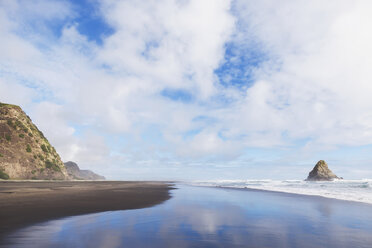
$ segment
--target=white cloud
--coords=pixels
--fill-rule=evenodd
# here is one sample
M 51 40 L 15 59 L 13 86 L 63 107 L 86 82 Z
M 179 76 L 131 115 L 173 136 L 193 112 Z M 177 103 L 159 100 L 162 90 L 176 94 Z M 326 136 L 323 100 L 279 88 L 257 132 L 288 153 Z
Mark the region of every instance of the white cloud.
M 247 90 L 246 98 L 239 107 L 246 118 L 242 117 L 242 123 L 249 131 L 266 133 L 285 132 L 292 142 L 298 139 L 311 138 L 315 146 L 341 145 L 361 145 L 370 144 L 372 129 L 371 115 L 367 112 L 372 106 L 372 101 L 369 95 L 372 89 L 372 74 L 369 69 L 372 64 L 372 32 L 368 25 L 372 21 L 368 10 L 372 9 L 370 1 L 321 1 L 299 1 L 295 3 L 291 1 L 263 1 L 259 3 L 251 1 L 238 1 L 239 11 L 243 22 L 242 31 L 236 42 L 243 42 L 252 40 L 259 41 L 266 52 L 273 58 L 256 71 L 255 78 L 260 79 L 255 85 Z M 278 62 L 277 66 L 271 65 Z
M 102 47 L 88 41 L 87 37 L 78 32 L 78 23 L 66 23 L 62 29 L 61 36 L 57 40 L 44 26 L 39 30 L 26 30 L 23 24 L 26 19 L 32 23 L 46 21 L 51 22 L 75 15 L 69 5 L 59 7 L 60 1 L 39 1 L 36 9 L 21 9 L 22 2 L 13 3 L 7 2 L 2 7 L 1 17 L 8 28 L 2 28 L 2 45 L 3 51 L 0 62 L 3 69 L 2 77 L 8 84 L 12 78 L 14 87 L 25 88 L 34 93 L 33 99 L 40 99 L 42 103 L 35 103 L 27 107 L 36 122 L 60 152 L 64 159 L 80 160 L 89 157 L 83 154 L 96 153 L 94 146 L 102 142 L 92 142 L 90 146 L 81 140 L 82 136 L 77 136 L 73 125 L 82 125 L 101 135 L 121 135 L 125 139 L 137 139 L 148 126 L 157 125 L 170 146 L 194 125 L 192 119 L 202 112 L 197 105 L 189 105 L 162 99 L 159 94 L 163 89 L 170 88 L 189 90 L 195 99 L 207 99 L 214 94 L 216 81 L 213 71 L 217 68 L 224 53 L 224 44 L 232 32 L 234 19 L 229 12 L 230 1 L 205 2 L 201 4 L 196 1 L 183 2 L 171 1 L 155 1 L 140 5 L 134 1 L 102 3 L 102 12 L 107 20 L 115 29 L 114 34 L 105 39 Z M 105 152 L 97 154 L 95 161 L 109 160 L 110 153 L 98 145 Z M 44 8 L 61 9 L 61 13 L 44 13 Z M 2 99 L 12 102 L 21 102 L 10 96 Z M 7 91 L 14 92 L 10 87 Z M 28 103 L 31 97 L 27 95 Z M 206 148 L 207 153 L 212 151 Z M 26 106 L 22 101 L 20 105 Z
M 100 53 L 100 58 L 115 69 L 126 73 L 144 78 L 151 83 L 151 87 L 155 90 L 166 86 L 193 90 L 197 97 L 209 97 L 214 91 L 215 78 L 213 74 L 224 54 L 224 43 L 229 38 L 235 21 L 229 13 L 230 3 L 224 0 L 214 1 L 172 1 L 166 0 L 164 1 L 149 1 L 145 4 L 132 1 L 106 1 L 103 8 L 103 12 L 108 21 L 116 28 L 116 32 L 105 41 L 104 49 Z
M 65 160 L 76 160 L 86 167 L 108 168 L 110 176 L 121 171 L 128 173 L 148 173 L 150 169 L 144 165 L 149 161 L 163 172 L 162 162 L 172 164 L 173 174 L 181 175 L 176 164 L 199 163 L 225 164 L 227 160 L 238 161 L 248 148 L 276 148 L 294 152 L 302 149 L 305 154 L 344 145 L 357 146 L 370 144 L 372 136 L 371 92 L 372 38 L 370 11 L 372 7 L 369 1 L 256 1 L 177 1 L 173 0 L 149 1 L 145 4 L 134 1 L 101 1 L 99 14 L 114 28 L 113 34 L 103 38 L 103 45 L 98 45 L 79 32 L 79 24 L 66 21 L 78 14 L 71 3 L 44 0 L 32 6 L 26 1 L 5 1 L 0 4 L 0 94 L 1 100 L 19 104 L 26 108 Z M 266 61 L 252 69 L 254 84 L 243 91 L 232 87 L 226 88 L 220 85 L 214 72 L 224 61 L 225 46 L 229 41 L 243 52 L 258 48 L 265 56 Z M 190 102 L 174 101 L 160 96 L 163 89 L 183 89 L 193 97 Z M 56 37 L 47 24 L 54 21 L 64 22 L 60 37 Z M 221 97 L 228 98 L 231 102 L 220 102 Z M 77 134 L 77 127 L 82 127 L 83 134 Z M 31 24 L 41 25 L 36 30 Z
M 36 95 L 35 91 L 27 87 L 22 86 L 17 84 L 14 80 L 10 79 L 5 80 L 1 78 L 0 79 L 0 98 L 2 102 L 7 102 L 19 105 L 27 105 L 31 103 L 31 99 Z

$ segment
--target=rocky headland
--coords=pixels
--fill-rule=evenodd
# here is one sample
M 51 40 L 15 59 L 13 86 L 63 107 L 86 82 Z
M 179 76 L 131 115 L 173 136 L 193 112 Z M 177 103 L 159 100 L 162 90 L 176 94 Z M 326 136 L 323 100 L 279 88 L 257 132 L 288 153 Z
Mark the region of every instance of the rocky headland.
M 105 180 L 105 178 L 89 170 L 80 170 L 76 163 L 70 162 L 64 164 L 56 150 L 40 130 L 33 123 L 30 117 L 18 106 L 10 104 L 0 103 L 0 179 L 11 179 L 22 180 L 26 179 L 39 180 Z
M 41 131 L 35 126 L 30 118 L 19 106 L 8 104 L 0 103 L 0 179 L 37 179 L 60 180 L 67 180 L 69 177 L 65 167 L 59 155 Z
M 105 177 L 97 174 L 90 170 L 81 170 L 77 164 L 74 162 L 70 161 L 63 164 L 65 165 L 65 166 L 69 176 L 73 179 L 78 180 L 105 180 Z

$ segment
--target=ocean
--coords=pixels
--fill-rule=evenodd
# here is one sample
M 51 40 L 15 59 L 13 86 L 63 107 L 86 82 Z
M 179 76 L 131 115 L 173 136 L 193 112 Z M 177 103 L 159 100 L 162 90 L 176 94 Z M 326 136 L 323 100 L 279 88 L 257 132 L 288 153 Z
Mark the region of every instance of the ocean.
M 243 188 L 264 190 L 281 192 L 298 194 L 319 196 L 336 199 L 360 202 L 368 203 L 372 204 L 372 179 L 352 180 L 317 181 L 291 180 L 272 180 L 269 179 L 265 180 L 225 180 L 203 181 L 195 181 L 190 184 L 200 186 L 226 187 L 229 188 Z

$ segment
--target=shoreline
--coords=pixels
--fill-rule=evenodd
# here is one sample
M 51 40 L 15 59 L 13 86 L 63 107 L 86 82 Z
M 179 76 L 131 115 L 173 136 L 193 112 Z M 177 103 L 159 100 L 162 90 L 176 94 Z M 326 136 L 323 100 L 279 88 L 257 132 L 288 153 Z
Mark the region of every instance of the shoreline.
M 264 192 L 280 194 L 304 197 L 308 197 L 312 198 L 313 197 L 323 199 L 333 200 L 351 203 L 354 204 L 361 204 L 369 206 L 372 206 L 372 203 L 364 201 L 362 201 L 347 199 L 333 197 L 314 194 L 310 194 L 293 192 L 281 191 L 277 190 L 263 189 L 244 187 L 221 186 L 206 185 L 206 186 L 201 185 L 197 185 L 184 183 L 184 184 L 196 187 L 200 187 L 219 188 L 223 189 L 240 190 L 253 191 Z
M 177 190 L 172 192 L 173 198 L 165 203 L 143 210 L 105 212 L 87 216 L 83 215 L 56 220 L 27 228 L 8 236 L 5 242 L 16 247 L 148 247 L 173 247 L 177 246 L 188 247 L 217 247 L 304 247 L 308 248 L 331 247 L 371 247 L 372 242 L 371 231 L 372 207 L 368 205 L 311 196 L 254 190 L 208 187 L 200 187 L 177 184 Z
M 32 225 L 28 228 L 17 230 L 0 241 L 0 246 L 33 247 L 146 247 L 149 243 L 153 247 L 172 247 L 176 244 L 187 247 L 211 246 L 236 247 L 351 247 L 371 247 L 372 239 L 370 235 L 372 228 L 371 220 L 372 216 L 372 205 L 321 197 L 252 189 L 220 187 L 201 187 L 177 183 L 177 191 L 171 192 L 172 199 L 147 209 L 136 209 L 132 211 L 115 211 L 101 212 L 93 216 L 82 215 L 59 219 L 55 218 L 41 225 Z M 142 194 L 138 189 L 145 184 L 152 185 L 153 182 L 137 182 L 137 186 L 133 185 L 125 187 L 136 188 L 138 194 Z M 168 187 L 173 188 L 170 184 L 165 183 Z
M 0 241 L 5 237 L 12 232 L 27 226 L 45 221 L 66 217 L 100 212 L 120 210 L 137 209 L 149 207 L 162 203 L 171 198 L 170 190 L 175 189 L 172 182 L 146 181 L 19 181 L 13 180 L 11 181 L 0 181 Z

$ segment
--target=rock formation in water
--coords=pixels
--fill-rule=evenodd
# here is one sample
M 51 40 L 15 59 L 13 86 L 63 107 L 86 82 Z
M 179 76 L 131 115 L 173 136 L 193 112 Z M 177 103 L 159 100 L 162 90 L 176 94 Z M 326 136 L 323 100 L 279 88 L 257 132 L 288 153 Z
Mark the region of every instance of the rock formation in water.
M 343 179 L 338 177 L 328 168 L 328 167 L 327 163 L 323 160 L 320 160 L 309 174 L 306 180 L 309 181 L 330 181 L 334 179 Z
M 105 177 L 99 175 L 89 170 L 80 170 L 80 169 L 76 163 L 70 161 L 63 164 L 65 165 L 65 166 L 69 175 L 72 179 L 79 180 L 105 180 Z
M 70 179 L 64 165 L 55 149 L 49 142 L 41 131 L 33 124 L 31 120 L 19 106 L 8 104 L 0 103 L 0 179 L 35 179 L 62 180 Z

